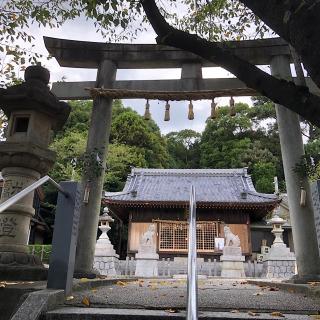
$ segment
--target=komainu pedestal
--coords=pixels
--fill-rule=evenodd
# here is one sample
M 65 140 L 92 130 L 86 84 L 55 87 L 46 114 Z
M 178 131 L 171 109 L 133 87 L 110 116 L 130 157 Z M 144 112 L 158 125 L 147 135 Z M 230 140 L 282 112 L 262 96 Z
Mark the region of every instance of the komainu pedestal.
M 135 257 L 136 261 L 136 265 L 135 276 L 140 277 L 158 277 L 158 264 L 159 256 L 156 252 L 156 248 L 155 248 L 153 239 L 155 232 L 155 228 L 154 224 L 151 224 L 148 229 L 141 238 L 139 247 L 138 252 Z
M 221 263 L 222 261 L 222 266 L 221 277 L 232 278 L 241 278 L 245 277 L 244 267 L 244 263 L 245 258 L 242 254 L 241 247 L 237 247 L 227 246 L 223 248 L 223 254 L 220 258 Z
M 226 225 L 224 228 L 225 241 L 225 245 L 223 249 L 223 254 L 220 258 L 222 265 L 221 277 L 234 278 L 241 278 L 245 277 L 244 266 L 243 261 L 244 263 L 245 257 L 241 255 L 243 254 L 240 245 L 240 241 L 239 237 L 231 232 L 230 228 Z

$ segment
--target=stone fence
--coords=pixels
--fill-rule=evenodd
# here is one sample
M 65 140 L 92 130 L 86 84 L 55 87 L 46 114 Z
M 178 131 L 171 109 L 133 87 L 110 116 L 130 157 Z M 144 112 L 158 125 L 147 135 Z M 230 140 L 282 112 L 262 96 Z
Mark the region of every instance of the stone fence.
M 176 258 L 173 260 L 167 259 L 163 259 L 158 261 L 158 265 L 159 277 L 171 277 L 177 275 L 187 274 L 187 258 Z M 208 261 L 204 261 L 204 259 L 198 259 L 197 269 L 199 275 L 212 276 L 221 276 L 221 262 L 214 259 L 208 259 Z M 132 257 L 127 257 L 126 260 L 119 260 L 118 269 L 116 270 L 118 275 L 135 276 L 136 260 Z M 249 261 L 244 263 L 244 266 L 246 277 L 252 277 L 257 278 L 262 277 L 263 269 L 263 264 L 256 261 Z

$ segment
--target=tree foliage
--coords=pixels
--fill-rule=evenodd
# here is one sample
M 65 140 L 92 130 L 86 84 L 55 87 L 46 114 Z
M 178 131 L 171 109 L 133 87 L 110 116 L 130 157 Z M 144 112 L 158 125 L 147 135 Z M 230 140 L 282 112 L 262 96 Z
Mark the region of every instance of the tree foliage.
M 201 134 L 193 130 L 189 129 L 185 129 L 178 132 L 171 132 L 166 135 L 167 142 L 169 155 L 169 168 L 181 168 L 186 169 L 191 168 L 195 168 L 199 167 L 200 152 L 199 147 L 200 142 Z
M 259 107 L 257 102 L 255 107 L 249 107 L 248 105 L 241 103 L 236 104 L 236 116 L 232 117 L 229 114 L 230 110 L 229 107 L 220 107 L 217 118 L 208 121 L 200 142 L 200 166 L 206 168 L 235 168 L 248 167 L 249 171 L 252 175 L 258 191 L 267 193 L 273 190 L 272 182 L 275 175 L 283 180 L 283 174 L 281 164 L 280 146 L 277 134 L 270 129 L 271 126 L 269 117 L 270 113 L 259 112 L 259 111 L 272 106 Z
M 110 138 L 110 142 L 107 159 L 106 181 L 105 186 L 106 190 L 113 191 L 122 190 L 126 178 L 132 167 L 153 167 L 162 168 L 167 166 L 168 154 L 165 139 L 161 136 L 160 131 L 154 122 L 147 122 L 139 115 L 131 109 L 123 107 L 121 101 L 116 100 L 113 107 L 112 124 Z M 62 131 L 57 134 L 51 146 L 52 149 L 57 152 L 57 160 L 50 174 L 58 181 L 71 179 L 80 180 L 83 168 L 81 164 L 81 160 L 85 151 L 92 105 L 92 101 L 76 101 L 71 103 L 72 110 L 67 122 Z

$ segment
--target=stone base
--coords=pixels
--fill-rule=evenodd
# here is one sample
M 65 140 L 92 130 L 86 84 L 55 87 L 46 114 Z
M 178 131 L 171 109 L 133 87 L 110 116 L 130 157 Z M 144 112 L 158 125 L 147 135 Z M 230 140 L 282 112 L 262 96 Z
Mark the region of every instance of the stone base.
M 25 253 L 5 252 L 0 252 L 0 280 L 6 280 L 29 281 L 33 281 L 46 280 L 48 271 L 43 265 L 39 257 L 34 255 Z
M 243 278 L 245 277 L 244 266 L 243 261 L 222 261 L 222 264 L 221 277 L 232 278 Z
M 187 280 L 188 276 L 187 274 L 174 274 L 173 277 L 173 279 L 178 279 Z M 208 278 L 206 275 L 199 275 L 198 273 L 197 278 L 199 280 L 204 280 Z
M 158 277 L 158 260 L 156 259 L 137 259 L 136 264 L 135 276 L 140 277 Z
M 18 266 L 18 265 L 13 266 L 5 265 L 0 265 L 0 281 L 4 280 L 15 281 L 36 281 L 47 280 L 48 270 L 42 266 L 32 266 L 22 265 Z
M 264 266 L 263 264 L 264 271 L 266 278 L 277 278 L 288 279 L 295 275 L 295 260 L 267 260 L 263 262 Z
M 320 274 L 313 275 L 301 276 L 297 274 L 291 278 L 285 281 L 287 283 L 302 284 L 306 284 L 309 282 L 320 282 Z
M 111 256 L 112 257 L 95 256 L 94 259 L 94 269 L 95 269 L 102 275 L 109 276 L 113 276 L 117 275 L 117 271 L 119 268 L 119 260 L 117 257 Z
M 99 272 L 97 270 L 93 270 L 93 269 L 89 271 L 80 271 L 78 270 L 74 271 L 73 278 L 78 279 L 86 278 L 89 279 L 94 279 L 98 277 L 99 276 Z

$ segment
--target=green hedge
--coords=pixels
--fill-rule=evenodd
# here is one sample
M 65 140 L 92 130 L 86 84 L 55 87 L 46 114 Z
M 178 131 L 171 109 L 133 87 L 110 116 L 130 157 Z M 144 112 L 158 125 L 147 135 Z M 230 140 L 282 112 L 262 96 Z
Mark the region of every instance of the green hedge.
M 36 244 L 34 245 L 28 245 L 29 249 L 29 252 L 38 256 L 39 256 L 43 263 L 49 264 L 50 255 L 52 250 L 52 245 L 44 245 Z

